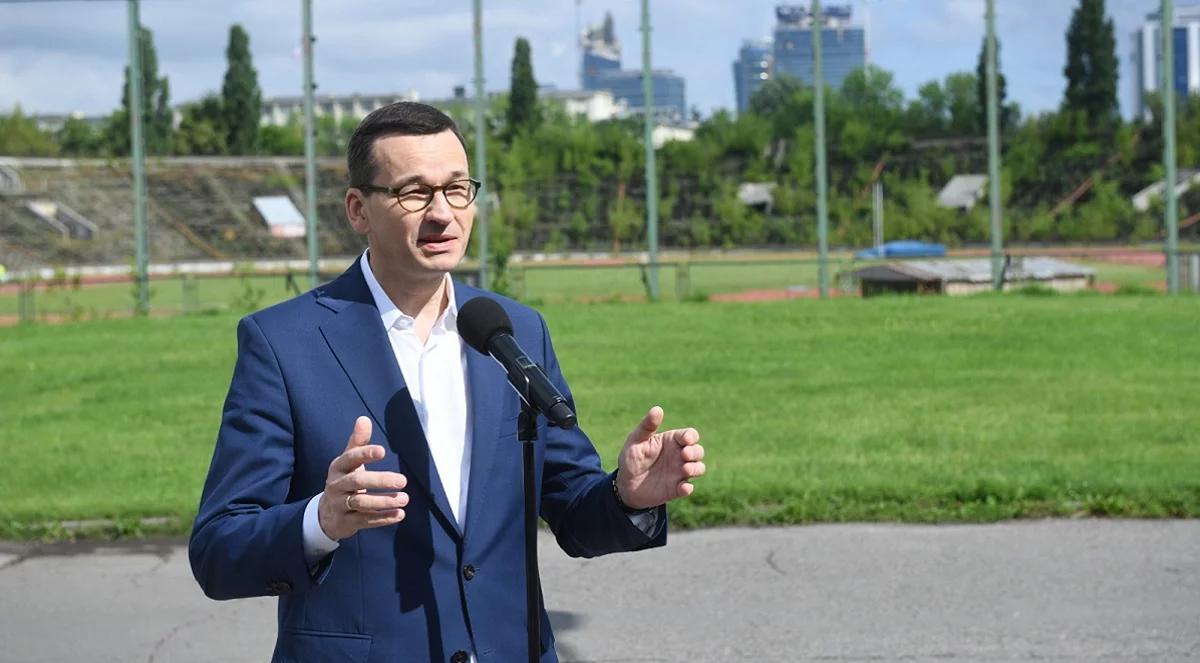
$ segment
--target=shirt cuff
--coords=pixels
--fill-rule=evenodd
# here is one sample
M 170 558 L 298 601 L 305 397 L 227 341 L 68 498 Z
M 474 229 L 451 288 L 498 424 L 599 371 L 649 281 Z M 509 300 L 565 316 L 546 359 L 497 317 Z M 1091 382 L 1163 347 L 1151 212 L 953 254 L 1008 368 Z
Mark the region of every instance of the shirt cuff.
M 322 559 L 338 548 L 340 544 L 336 541 L 329 538 L 320 527 L 318 510 L 318 506 L 323 492 L 311 498 L 305 509 L 303 521 L 303 541 L 304 553 L 307 566 L 311 569 L 316 567 Z

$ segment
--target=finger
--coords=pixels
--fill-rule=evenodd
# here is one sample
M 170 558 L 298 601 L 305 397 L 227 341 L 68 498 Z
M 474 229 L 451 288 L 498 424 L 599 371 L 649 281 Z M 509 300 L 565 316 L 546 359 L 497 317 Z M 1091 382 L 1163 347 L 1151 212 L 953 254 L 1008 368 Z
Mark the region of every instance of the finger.
M 681 458 L 686 462 L 693 462 L 701 460 L 704 458 L 704 449 L 701 445 L 697 444 L 683 447 L 680 453 Z
M 639 423 L 631 434 L 631 437 L 638 440 L 644 440 L 649 438 L 661 425 L 664 417 L 664 413 L 661 407 L 656 405 L 651 408 Z
M 368 444 L 370 440 L 372 431 L 372 427 L 371 418 L 364 416 L 358 416 L 355 421 L 352 432 L 347 443 L 346 450 L 364 446 Z
M 349 473 L 329 483 L 329 488 L 341 493 L 352 493 L 364 490 L 379 490 L 400 492 L 405 489 L 407 485 L 406 477 L 400 473 L 385 471 L 363 471 Z
M 687 428 L 685 429 L 674 429 L 663 433 L 663 437 L 673 439 L 680 447 L 685 447 L 698 444 L 700 437 L 699 432 L 693 428 Z
M 350 473 L 362 465 L 382 459 L 385 454 L 384 448 L 380 445 L 356 446 L 344 452 L 332 461 L 330 469 L 343 474 Z
M 688 479 L 699 477 L 704 475 L 706 471 L 706 465 L 702 462 L 690 462 L 684 464 L 682 468 L 685 477 L 690 478 Z
M 348 503 L 354 511 L 369 513 L 389 511 L 403 508 L 408 505 L 409 499 L 407 494 L 403 492 L 392 495 L 381 495 L 365 493 L 352 494 L 348 499 Z
M 405 517 L 405 512 L 402 508 L 393 510 L 374 512 L 368 512 L 357 514 L 358 525 L 358 529 L 373 528 L 395 524 L 401 522 Z
M 679 483 L 677 487 L 677 493 L 679 497 L 685 497 L 690 496 L 694 491 L 696 487 L 692 484 L 685 481 Z

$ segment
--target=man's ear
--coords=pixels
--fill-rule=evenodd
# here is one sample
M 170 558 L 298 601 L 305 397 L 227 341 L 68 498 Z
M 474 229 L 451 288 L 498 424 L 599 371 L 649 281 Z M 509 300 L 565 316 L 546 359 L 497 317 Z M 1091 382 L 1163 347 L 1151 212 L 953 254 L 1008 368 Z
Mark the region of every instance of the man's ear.
M 352 187 L 347 189 L 345 196 L 345 211 L 347 218 L 355 232 L 363 235 L 367 234 L 369 227 L 369 223 L 366 216 L 366 202 L 361 191 Z

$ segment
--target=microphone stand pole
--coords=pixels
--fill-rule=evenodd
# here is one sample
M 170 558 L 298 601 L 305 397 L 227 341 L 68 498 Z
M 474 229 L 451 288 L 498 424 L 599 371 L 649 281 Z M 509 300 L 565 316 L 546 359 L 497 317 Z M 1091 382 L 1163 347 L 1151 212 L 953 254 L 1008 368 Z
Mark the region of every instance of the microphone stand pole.
M 537 523 L 538 513 L 536 495 L 534 452 L 537 439 L 537 410 L 531 408 L 522 398 L 522 409 L 518 419 L 518 437 L 521 442 L 523 451 L 523 472 L 524 484 L 526 601 L 528 644 L 528 659 L 530 663 L 536 663 L 541 659 L 540 636 L 540 586 L 537 553 Z

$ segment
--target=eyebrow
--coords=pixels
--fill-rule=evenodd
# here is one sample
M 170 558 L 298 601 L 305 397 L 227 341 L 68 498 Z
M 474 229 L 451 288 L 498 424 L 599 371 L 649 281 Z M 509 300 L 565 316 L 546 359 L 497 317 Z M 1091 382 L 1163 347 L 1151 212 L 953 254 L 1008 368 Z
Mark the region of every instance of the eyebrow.
M 413 183 L 419 183 L 428 184 L 424 180 L 424 176 L 416 174 L 402 177 L 392 185 L 392 188 L 400 188 Z M 469 174 L 465 171 L 459 170 L 455 170 L 449 174 L 448 182 L 467 178 Z

